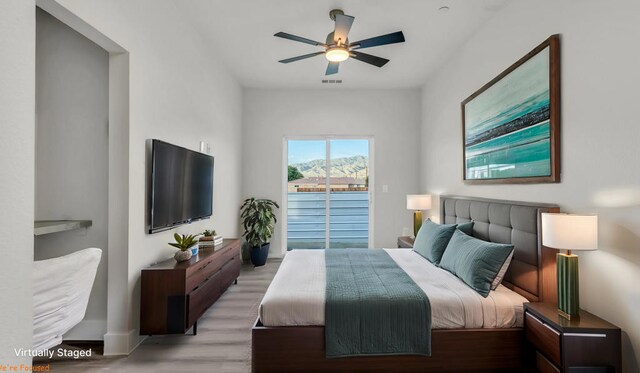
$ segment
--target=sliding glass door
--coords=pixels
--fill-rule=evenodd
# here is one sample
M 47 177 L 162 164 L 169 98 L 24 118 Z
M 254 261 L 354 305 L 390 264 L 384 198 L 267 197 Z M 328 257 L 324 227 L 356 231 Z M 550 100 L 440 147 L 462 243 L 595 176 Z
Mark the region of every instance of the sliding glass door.
M 326 141 L 293 141 L 288 141 L 288 150 L 287 217 L 287 249 L 302 248 L 326 248 L 327 206 L 327 197 L 323 178 L 326 174 L 326 162 L 327 148 Z
M 369 152 L 371 144 L 369 139 L 325 139 L 286 140 L 287 154 L 287 249 L 369 247 L 371 201 L 369 189 L 369 180 L 371 172 Z

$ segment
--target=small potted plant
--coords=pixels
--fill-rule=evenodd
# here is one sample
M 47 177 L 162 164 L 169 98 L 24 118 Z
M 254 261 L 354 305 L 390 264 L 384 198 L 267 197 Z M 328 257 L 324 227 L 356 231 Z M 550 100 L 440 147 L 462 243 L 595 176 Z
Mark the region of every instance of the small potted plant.
M 244 229 L 243 235 L 251 248 L 250 258 L 255 267 L 265 265 L 267 259 L 270 245 L 270 240 L 274 231 L 274 226 L 277 221 L 273 208 L 279 208 L 278 204 L 272 200 L 264 199 L 249 198 L 244 201 L 241 207 L 241 218 Z
M 200 239 L 199 248 L 202 250 L 210 248 L 213 248 L 215 245 L 215 241 L 216 231 L 207 229 L 202 232 L 202 236 Z
M 175 232 L 174 236 L 175 242 L 170 243 L 168 244 L 179 249 L 180 250 L 175 253 L 174 257 L 176 261 L 180 262 L 188 260 L 192 257 L 192 253 L 191 248 L 198 243 L 197 235 L 181 235 Z
M 200 241 L 213 241 L 214 238 L 212 238 L 216 235 L 216 231 L 214 230 L 207 230 L 209 229 L 202 231 L 202 236 L 200 239 Z

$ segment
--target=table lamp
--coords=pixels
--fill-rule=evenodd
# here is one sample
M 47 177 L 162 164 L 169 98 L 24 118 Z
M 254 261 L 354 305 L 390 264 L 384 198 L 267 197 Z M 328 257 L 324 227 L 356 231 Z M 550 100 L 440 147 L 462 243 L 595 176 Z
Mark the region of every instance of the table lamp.
M 423 221 L 422 216 L 422 210 L 431 210 L 431 195 L 422 195 L 414 194 L 412 195 L 407 195 L 406 200 L 407 210 L 414 210 L 414 236 L 416 236 L 421 226 Z
M 579 317 L 579 284 L 578 255 L 572 254 L 572 250 L 596 250 L 598 245 L 598 220 L 597 215 L 581 215 L 557 213 L 542 213 L 542 245 L 552 248 L 567 250 L 567 253 L 558 253 L 556 257 L 557 263 L 558 307 L 559 314 L 567 319 Z

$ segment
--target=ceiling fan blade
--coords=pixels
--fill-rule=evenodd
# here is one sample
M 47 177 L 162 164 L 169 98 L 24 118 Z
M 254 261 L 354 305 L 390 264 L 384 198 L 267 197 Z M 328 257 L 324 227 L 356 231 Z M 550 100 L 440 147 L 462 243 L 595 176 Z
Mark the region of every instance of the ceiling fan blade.
M 375 66 L 380 67 L 384 66 L 389 60 L 387 59 L 371 55 L 360 52 L 352 51 L 350 54 L 351 57 L 355 59 Z
M 277 32 L 279 33 L 274 34 L 274 36 L 279 37 L 286 39 L 300 42 L 316 46 L 321 46 L 326 47 L 326 44 L 322 43 L 309 39 L 294 35 L 282 32 Z
M 338 73 L 339 66 L 339 62 L 329 62 L 327 67 L 325 75 L 330 75 Z
M 325 53 L 324 51 L 320 51 L 322 52 L 317 52 L 304 55 L 302 55 L 286 59 L 281 60 L 278 62 L 283 63 L 288 63 L 293 62 L 304 59 L 316 56 Z
M 405 40 L 403 33 L 400 31 L 397 32 L 358 41 L 350 44 L 350 48 L 355 49 L 360 49 L 378 46 L 384 45 L 404 42 Z
M 334 40 L 337 44 L 340 39 L 342 44 L 345 44 L 351 27 L 353 23 L 355 18 L 351 16 L 340 14 L 336 14 L 335 23 Z

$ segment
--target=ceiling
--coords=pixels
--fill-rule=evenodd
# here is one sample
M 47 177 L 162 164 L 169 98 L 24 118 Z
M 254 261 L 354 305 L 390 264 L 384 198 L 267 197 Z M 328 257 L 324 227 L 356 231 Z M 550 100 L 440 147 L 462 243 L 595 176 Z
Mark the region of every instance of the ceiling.
M 175 6 L 204 37 L 238 81 L 245 87 L 274 88 L 318 88 L 323 87 L 360 88 L 396 88 L 419 87 L 484 23 L 505 6 L 507 0 L 275 0 L 190 0 L 176 2 Z M 323 55 L 287 64 L 280 64 L 278 60 L 322 50 L 318 47 L 274 37 L 275 33 L 281 31 L 323 42 L 334 25 L 327 13 L 334 8 L 344 9 L 345 14 L 356 17 L 348 39 L 355 41 L 396 31 L 403 31 L 406 39 L 405 43 L 369 48 L 363 52 L 390 59 L 388 64 L 380 68 L 351 59 L 341 63 L 339 73 L 329 79 L 343 79 L 343 84 L 321 84 L 327 64 Z M 448 11 L 438 10 L 444 6 L 450 7 Z

